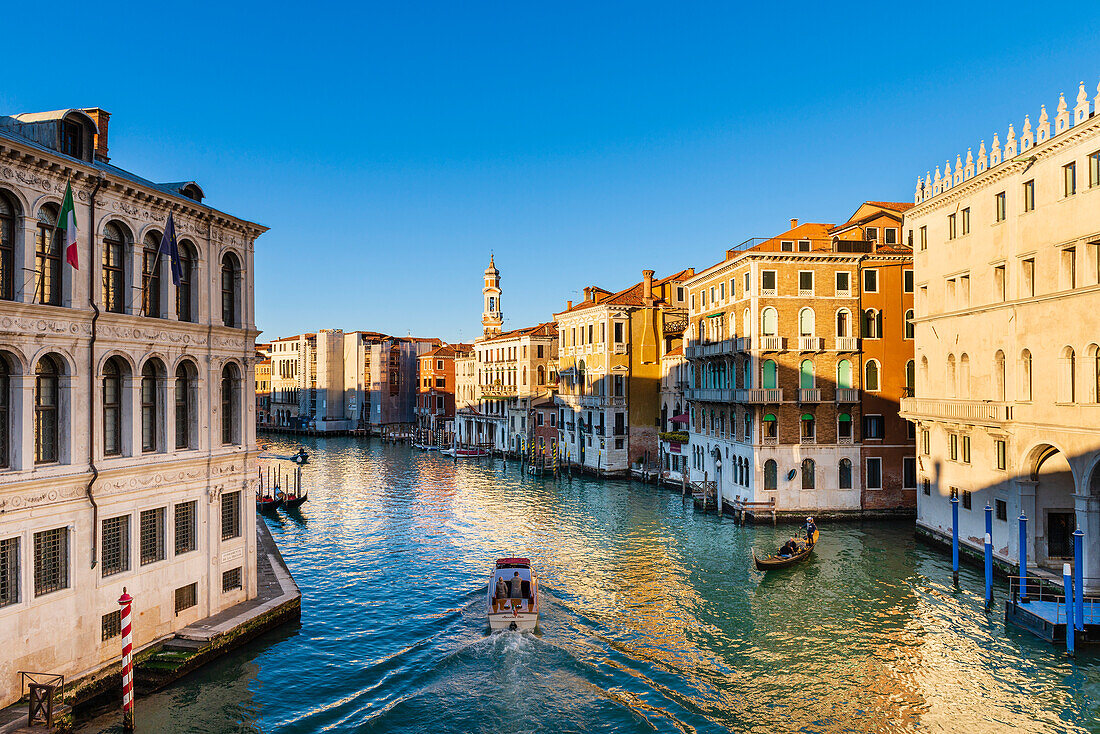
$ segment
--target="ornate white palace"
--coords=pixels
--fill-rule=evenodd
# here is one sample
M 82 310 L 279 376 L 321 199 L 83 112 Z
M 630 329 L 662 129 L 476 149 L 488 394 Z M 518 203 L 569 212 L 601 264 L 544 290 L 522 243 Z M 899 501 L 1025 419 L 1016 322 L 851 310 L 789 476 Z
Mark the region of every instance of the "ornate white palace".
M 21 670 L 64 674 L 67 681 L 94 673 L 120 658 L 117 600 L 125 586 L 134 601 L 135 650 L 256 594 L 256 527 L 251 493 L 256 472 L 254 381 L 253 245 L 266 228 L 208 207 L 195 182 L 156 184 L 108 163 L 107 112 L 90 108 L 0 117 L 0 649 L 0 707 L 19 697 Z M 72 184 L 78 233 L 78 270 L 67 263 L 57 221 L 67 182 Z M 157 254 L 169 212 L 176 226 L 183 271 L 176 287 L 169 257 Z

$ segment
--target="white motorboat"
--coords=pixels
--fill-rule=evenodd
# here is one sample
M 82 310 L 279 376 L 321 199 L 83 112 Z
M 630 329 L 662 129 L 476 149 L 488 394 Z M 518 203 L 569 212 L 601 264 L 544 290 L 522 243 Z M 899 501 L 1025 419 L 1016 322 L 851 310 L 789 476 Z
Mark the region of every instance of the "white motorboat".
M 537 627 L 539 611 L 537 576 L 531 571 L 530 560 L 526 558 L 508 557 L 497 560 L 488 581 L 487 598 L 487 611 L 490 630 L 534 631 Z M 503 598 L 496 595 L 498 579 L 502 579 L 509 594 Z M 520 587 L 514 590 L 514 586 Z

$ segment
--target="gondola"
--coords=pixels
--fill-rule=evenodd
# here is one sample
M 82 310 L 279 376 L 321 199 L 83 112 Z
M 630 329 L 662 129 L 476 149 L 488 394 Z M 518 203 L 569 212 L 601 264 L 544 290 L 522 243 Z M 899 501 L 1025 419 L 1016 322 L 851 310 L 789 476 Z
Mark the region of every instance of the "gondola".
M 287 495 L 282 498 L 282 507 L 286 510 L 295 510 L 308 500 L 308 495 L 299 496 Z
M 801 550 L 790 556 L 781 556 L 777 554 L 773 554 L 763 558 L 756 557 L 754 548 L 752 554 L 756 568 L 763 571 L 788 567 L 805 560 L 811 555 L 819 537 L 819 530 L 815 528 L 812 538 Z
M 261 512 L 273 513 L 285 503 L 281 496 L 277 497 L 273 497 L 269 495 L 257 496 L 256 500 L 257 510 Z

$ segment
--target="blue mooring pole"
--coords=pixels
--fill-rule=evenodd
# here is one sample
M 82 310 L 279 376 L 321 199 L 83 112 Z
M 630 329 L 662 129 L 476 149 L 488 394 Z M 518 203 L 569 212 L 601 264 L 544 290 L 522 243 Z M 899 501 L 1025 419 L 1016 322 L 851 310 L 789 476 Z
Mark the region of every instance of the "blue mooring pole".
M 988 502 L 984 509 L 985 515 L 985 533 L 989 535 L 992 540 L 993 528 L 993 509 Z
M 992 548 L 992 536 L 988 531 L 985 535 L 984 549 L 985 553 L 985 602 L 987 611 L 991 608 L 992 604 L 993 563 Z
M 958 512 L 959 500 L 957 496 L 951 497 L 952 517 L 952 556 L 953 582 L 957 587 L 959 578 L 959 543 Z
M 1027 595 L 1027 582 L 1026 578 L 1027 558 L 1027 516 L 1022 513 L 1019 517 L 1019 595 L 1020 600 L 1025 602 Z
M 1072 595 L 1072 580 L 1070 564 L 1066 563 L 1063 566 L 1063 578 L 1065 590 L 1066 624 L 1066 640 L 1067 650 L 1070 656 L 1074 656 L 1075 642 L 1075 630 L 1073 609 L 1073 605 L 1071 601 Z
M 1083 575 L 1083 564 L 1082 549 L 1084 532 L 1078 527 L 1073 533 L 1074 545 L 1075 615 L 1076 629 L 1084 631 L 1084 613 L 1083 594 L 1084 590 Z

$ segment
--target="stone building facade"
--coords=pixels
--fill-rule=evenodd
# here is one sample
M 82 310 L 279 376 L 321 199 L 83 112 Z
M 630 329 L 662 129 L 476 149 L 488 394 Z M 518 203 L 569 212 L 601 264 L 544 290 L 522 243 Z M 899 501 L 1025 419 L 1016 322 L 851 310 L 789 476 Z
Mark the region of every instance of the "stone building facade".
M 1082 83 L 1072 110 L 1062 96 L 1052 123 L 1044 107 L 1034 129 L 1026 116 L 1018 139 L 1011 124 L 1003 144 L 995 134 L 988 150 L 983 140 L 975 159 L 972 151 L 919 180 L 913 206 L 905 215 L 905 228 L 916 244 L 916 396 L 903 401 L 903 416 L 917 423 L 921 490 L 918 494 L 918 529 L 926 534 L 951 538 L 951 495 L 960 497 L 960 542 L 981 549 L 985 534 L 984 506 L 994 508 L 993 541 L 995 555 L 1009 565 L 1019 565 L 1018 516 L 1026 515 L 1028 565 L 1057 570 L 1072 553 L 1071 533 L 1078 527 L 1085 533 L 1085 577 L 1100 578 L 1100 329 L 1096 328 L 1100 302 L 1100 95 L 1091 101 Z
M 693 480 L 715 481 L 723 502 L 739 496 L 756 502 L 774 499 L 779 511 L 842 514 L 912 514 L 914 504 L 915 464 L 911 431 L 897 416 L 900 400 L 912 375 L 912 251 L 900 241 L 902 213 L 909 204 L 866 202 L 843 225 L 792 222 L 784 234 L 727 251 L 726 259 L 689 280 L 689 321 L 686 355 L 692 367 L 686 394 L 690 404 L 689 468 Z
M 124 588 L 134 597 L 133 637 L 136 650 L 256 594 L 256 530 L 252 494 L 256 475 L 253 280 L 254 241 L 266 228 L 204 205 L 202 189 L 192 182 L 156 184 L 108 163 L 107 112 L 95 109 L 0 117 L 0 581 L 0 707 L 20 696 L 20 670 L 65 674 L 68 683 L 121 658 L 117 601 Z M 67 262 L 56 222 L 67 182 L 72 184 L 77 225 L 77 270 Z M 173 284 L 169 259 L 156 255 L 168 214 L 173 216 L 181 259 L 180 285 Z

